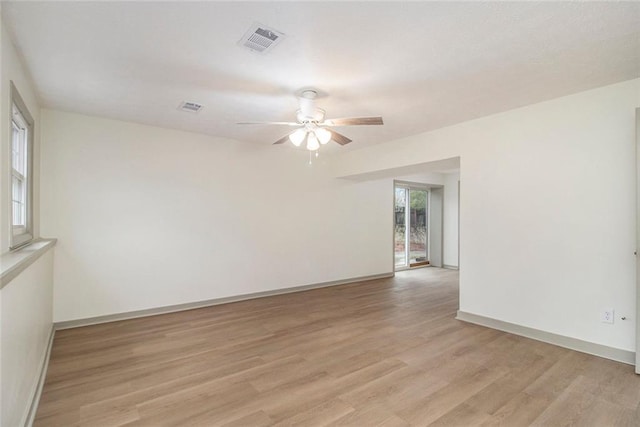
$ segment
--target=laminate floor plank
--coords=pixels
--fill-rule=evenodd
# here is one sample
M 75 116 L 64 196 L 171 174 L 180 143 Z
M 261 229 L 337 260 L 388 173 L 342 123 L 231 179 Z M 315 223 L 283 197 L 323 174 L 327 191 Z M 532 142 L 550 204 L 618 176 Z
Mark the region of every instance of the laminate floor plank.
M 515 427 L 533 425 L 640 426 L 640 380 L 631 366 L 456 320 L 458 305 L 458 272 L 431 267 L 397 273 L 395 277 L 231 303 L 198 309 L 58 331 L 55 336 L 49 367 L 35 422 L 35 426 L 273 426 L 502 426 Z
M 268 415 L 262 411 L 258 411 L 251 414 L 244 416 L 232 421 L 222 424 L 222 426 L 227 427 L 244 427 L 248 426 L 255 427 L 264 427 L 271 426 L 274 424 L 272 419 Z
M 549 407 L 552 400 L 541 396 L 534 396 L 521 392 L 516 394 L 507 402 L 501 407 L 493 413 L 491 417 L 480 424 L 484 427 L 492 427 L 501 426 L 505 427 L 522 426 L 529 426 L 545 409 Z
M 378 406 L 371 406 L 364 408 L 360 408 L 334 421 L 325 425 L 334 427 L 357 426 L 382 427 L 406 427 L 410 425 L 407 422 L 403 420 L 396 415 Z
M 480 425 L 491 417 L 487 414 L 465 403 L 462 403 L 451 410 L 434 422 L 428 425 L 435 427 L 454 426 L 473 426 Z

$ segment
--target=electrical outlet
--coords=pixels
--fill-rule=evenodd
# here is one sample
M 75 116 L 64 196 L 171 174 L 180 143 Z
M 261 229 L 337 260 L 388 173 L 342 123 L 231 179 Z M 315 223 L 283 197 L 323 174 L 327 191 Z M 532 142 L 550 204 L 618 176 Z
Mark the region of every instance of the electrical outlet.
M 614 309 L 610 308 L 607 308 L 602 310 L 601 317 L 601 321 L 604 323 L 608 323 L 613 324 L 614 322 Z

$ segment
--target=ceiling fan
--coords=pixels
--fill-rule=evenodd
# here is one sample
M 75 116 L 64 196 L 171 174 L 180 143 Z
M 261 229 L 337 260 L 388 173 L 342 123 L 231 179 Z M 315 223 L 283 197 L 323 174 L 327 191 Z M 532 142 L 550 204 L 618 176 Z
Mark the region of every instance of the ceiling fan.
M 349 144 L 352 140 L 332 129 L 332 127 L 358 125 L 383 125 L 383 117 L 338 118 L 340 119 L 325 119 L 325 111 L 315 105 L 315 100 L 318 95 L 318 91 L 311 89 L 307 89 L 300 92 L 299 99 L 299 108 L 296 113 L 297 122 L 242 122 L 237 124 L 244 125 L 252 124 L 283 125 L 297 127 L 298 129 L 277 140 L 274 144 L 280 144 L 289 141 L 298 147 L 306 140 L 306 148 L 311 151 L 316 151 L 323 145 L 332 140 L 341 145 Z

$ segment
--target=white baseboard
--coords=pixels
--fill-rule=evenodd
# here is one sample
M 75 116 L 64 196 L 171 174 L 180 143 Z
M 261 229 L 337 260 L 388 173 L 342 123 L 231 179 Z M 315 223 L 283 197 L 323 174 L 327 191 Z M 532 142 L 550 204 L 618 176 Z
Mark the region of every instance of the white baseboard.
M 393 272 L 379 274 L 313 284 L 253 293 L 194 302 L 120 313 L 102 316 L 58 322 L 54 323 L 55 330 L 59 330 L 91 325 L 143 317 L 188 310 L 246 300 L 266 297 L 327 287 L 392 277 L 395 276 Z
M 36 414 L 45 381 L 55 333 L 55 329 L 52 324 L 49 336 L 47 347 L 42 360 L 37 384 L 33 394 L 30 406 L 25 418 L 23 425 L 27 427 L 31 427 L 35 419 Z
M 458 266 L 449 265 L 445 264 L 443 264 L 442 268 L 453 270 L 457 270 L 459 269 Z
M 487 317 L 461 311 L 458 311 L 456 319 L 467 322 L 499 330 L 570 349 L 597 356 L 632 365 L 635 365 L 635 352 L 630 351 L 607 346 L 540 330 Z

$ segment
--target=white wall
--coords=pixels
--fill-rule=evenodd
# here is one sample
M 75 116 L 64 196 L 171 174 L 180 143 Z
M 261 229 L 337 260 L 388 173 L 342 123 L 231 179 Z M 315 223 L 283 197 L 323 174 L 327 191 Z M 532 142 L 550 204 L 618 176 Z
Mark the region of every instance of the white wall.
M 39 236 L 39 163 L 40 131 L 39 120 L 40 108 L 29 77 L 19 58 L 6 30 L 2 26 L 0 39 L 2 52 L 0 76 L 3 76 L 0 80 L 0 143 L 1 152 L 0 157 L 0 173 L 2 177 L 0 188 L 0 253 L 6 252 L 9 247 L 10 237 L 7 231 L 10 230 L 10 156 L 11 152 L 10 141 L 10 113 L 11 109 L 10 86 L 12 80 L 34 120 L 33 188 L 34 236 Z
M 332 178 L 321 161 L 309 168 L 307 153 L 286 147 L 258 146 L 195 134 L 44 109 L 42 113 L 42 233 L 57 237 L 55 264 L 54 320 L 65 321 L 302 285 L 392 272 L 392 180 L 359 183 Z
M 4 252 L 2 248 L 3 234 L 4 234 L 1 230 L 5 229 L 5 215 L 6 209 L 4 200 L 8 195 L 5 191 L 6 185 L 1 178 L 0 180 L 0 255 Z M 2 138 L 0 133 L 0 177 L 6 177 L 6 153 L 4 145 L 4 138 Z M 0 83 L 3 79 L 2 66 L 3 50 L 2 45 L 4 41 L 4 26 L 2 22 L 1 9 L 2 5 L 0 2 Z M 4 413 L 3 410 L 4 402 L 2 394 L 2 388 L 0 385 L 0 424 Z M 2 340 L 0 336 L 0 384 L 3 383 L 1 363 L 2 365 Z M 0 101 L 0 118 L 5 114 L 5 109 Z M 2 315 L 2 294 L 0 288 L 0 320 Z
M 444 207 L 444 231 L 443 264 L 448 267 L 458 267 L 458 194 L 459 172 L 445 174 Z
M 432 188 L 429 194 L 429 260 L 431 265 L 435 267 L 442 267 L 443 263 L 443 248 L 444 238 L 443 234 L 444 218 L 443 206 L 444 200 L 444 188 Z
M 640 80 L 632 80 L 483 118 L 366 149 L 345 153 L 333 162 L 336 175 L 343 177 L 459 156 L 461 161 L 460 242 L 460 307 L 463 311 L 626 350 L 634 351 L 635 285 L 635 175 L 634 110 L 640 103 Z M 616 308 L 617 321 L 612 325 L 599 322 L 599 313 L 604 306 Z
M 52 325 L 53 251 L 49 250 L 1 290 L 1 315 L 0 340 L 2 347 L 1 367 L 2 371 L 2 426 L 18 426 L 24 424 L 39 378 L 40 370 L 45 354 Z
M 25 420 L 38 380 L 40 365 L 44 357 L 52 324 L 53 260 L 53 251 L 49 251 L 0 290 L 0 424 L 4 426 L 22 425 Z M 40 109 L 28 76 L 3 26 L 0 30 L 0 204 L 0 256 L 8 250 L 10 223 L 9 215 L 10 185 L 9 173 L 10 169 L 10 79 L 14 83 L 34 119 L 34 236 L 39 236 L 39 147 Z

